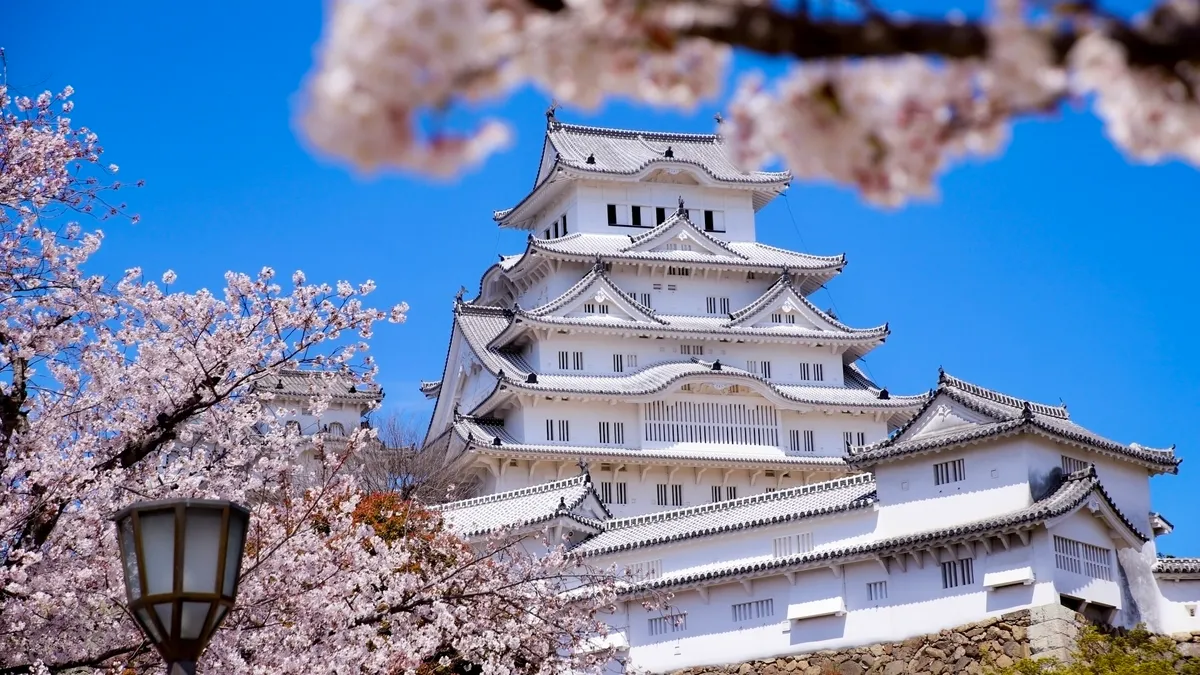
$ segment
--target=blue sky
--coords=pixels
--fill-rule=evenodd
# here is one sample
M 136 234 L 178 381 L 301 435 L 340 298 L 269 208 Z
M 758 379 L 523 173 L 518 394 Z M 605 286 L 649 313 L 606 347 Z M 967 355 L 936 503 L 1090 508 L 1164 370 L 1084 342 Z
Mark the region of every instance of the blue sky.
M 70 84 L 77 89 L 75 121 L 94 128 L 125 180 L 146 179 L 146 187 L 127 196 L 142 223 L 110 223 L 92 269 L 112 273 L 140 264 L 152 277 L 174 268 L 183 288 L 219 287 L 223 271 L 305 270 L 310 280 L 377 280 L 379 305 L 405 300 L 413 307 L 407 325 L 381 327 L 373 343 L 390 408 L 421 413 L 430 408 L 416 390 L 417 381 L 441 376 L 454 294 L 461 284 L 477 290 L 480 275 L 498 256 L 523 250 L 523 233 L 497 230 L 489 213 L 517 202 L 532 183 L 548 99 L 537 91 L 522 91 L 488 110 L 513 120 L 518 139 L 511 149 L 453 183 L 398 175 L 365 178 L 308 154 L 294 131 L 292 112 L 320 30 L 321 3 L 125 3 L 105 5 L 29 1 L 10 8 L 0 32 L 12 87 L 29 93 Z M 848 269 L 814 300 L 856 326 L 890 322 L 894 336 L 866 360 L 871 375 L 894 392 L 913 393 L 934 387 L 939 364 L 955 375 L 1022 397 L 1053 403 L 1066 400 L 1075 420 L 1109 437 L 1156 446 L 1176 444 L 1185 461 L 1180 476 L 1154 479 L 1154 505 L 1179 527 L 1159 548 L 1177 555 L 1200 555 L 1200 522 L 1193 517 L 1191 493 L 1200 485 L 1200 426 L 1196 425 L 1200 367 L 1189 348 L 1200 327 L 1196 260 L 1200 245 L 1195 204 L 1200 172 L 1180 164 L 1133 166 L 1105 140 L 1100 123 L 1085 112 L 1069 112 L 1057 120 L 1022 123 L 1002 158 L 959 166 L 942 179 L 940 200 L 889 212 L 867 206 L 847 189 L 801 183 L 759 214 L 759 239 L 774 245 L 822 254 L 847 253 Z M 616 102 L 596 111 L 562 110 L 560 119 L 594 124 L 686 131 L 711 131 L 715 100 L 688 116 Z M 776 65 L 739 57 L 738 70 Z

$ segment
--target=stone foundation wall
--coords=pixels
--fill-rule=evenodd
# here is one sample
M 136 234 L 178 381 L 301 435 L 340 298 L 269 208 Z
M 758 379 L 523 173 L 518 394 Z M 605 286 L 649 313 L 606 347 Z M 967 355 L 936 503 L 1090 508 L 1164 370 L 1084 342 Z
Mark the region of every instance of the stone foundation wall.
M 968 673 L 973 674 L 983 673 L 986 665 L 1005 667 L 1022 658 L 1030 656 L 1066 657 L 1084 621 L 1082 616 L 1060 605 L 1047 606 L 1017 611 L 963 626 L 898 642 L 796 655 L 727 666 L 700 667 L 677 671 L 672 675 L 898 675 L 911 673 L 925 675 Z

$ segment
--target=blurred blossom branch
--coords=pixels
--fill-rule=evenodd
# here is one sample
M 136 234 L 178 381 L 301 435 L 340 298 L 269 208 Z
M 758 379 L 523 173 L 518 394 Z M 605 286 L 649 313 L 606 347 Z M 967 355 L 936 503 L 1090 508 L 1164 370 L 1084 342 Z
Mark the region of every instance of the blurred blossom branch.
M 590 109 L 612 96 L 686 110 L 717 96 L 733 49 L 794 58 L 793 69 L 773 83 L 748 74 L 725 105 L 729 111 L 718 133 L 748 171 L 780 159 L 797 177 L 853 185 L 870 201 L 892 205 L 935 194 L 936 177 L 957 159 L 996 154 L 1005 144 L 1014 118 L 1055 112 L 1067 100 L 1091 100 L 1113 141 L 1136 160 L 1154 162 L 1174 158 L 1200 165 L 1200 101 L 1196 97 L 1200 46 L 1200 7 L 1195 0 L 1165 0 L 1140 18 L 1115 17 L 1088 0 L 1041 4 L 994 0 L 983 18 L 912 19 L 859 2 L 854 12 L 816 13 L 806 1 L 793 10 L 762 0 L 340 0 L 333 3 L 317 67 L 308 84 L 302 124 L 314 146 L 369 171 L 387 167 L 448 176 L 484 159 L 507 142 L 508 128 L 498 120 L 483 120 L 476 129 L 457 134 L 423 128 L 426 114 L 497 97 L 529 82 L 562 102 Z

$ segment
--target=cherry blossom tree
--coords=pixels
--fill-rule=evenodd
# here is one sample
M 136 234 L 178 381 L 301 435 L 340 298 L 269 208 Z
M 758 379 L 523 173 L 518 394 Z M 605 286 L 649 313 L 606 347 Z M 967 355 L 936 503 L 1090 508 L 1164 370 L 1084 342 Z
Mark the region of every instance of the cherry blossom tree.
M 772 83 L 753 73 L 745 77 L 727 103 L 727 115 L 719 130 L 739 162 L 749 170 L 780 159 L 801 179 L 828 180 L 857 187 L 866 200 L 891 205 L 934 194 L 937 175 L 956 159 L 999 152 L 1014 118 L 1051 113 L 1070 101 L 1090 101 L 1114 143 L 1139 162 L 1177 159 L 1200 165 L 1200 1 L 1162 0 L 1143 16 L 1131 19 L 1107 12 L 1094 0 L 993 0 L 984 17 L 913 18 L 879 9 L 868 0 L 844 4 L 799 0 L 793 6 L 762 0 L 333 0 L 316 70 L 309 82 L 302 124 L 314 146 L 367 170 L 389 167 L 448 175 L 482 159 L 507 142 L 506 126 L 490 119 L 457 135 L 429 122 L 442 111 L 496 98 L 530 83 L 565 103 L 592 108 L 610 96 L 687 110 L 719 93 L 733 49 L 796 59 L 792 70 Z
M 70 122 L 71 90 L 30 99 L 11 95 L 0 80 L 0 674 L 60 672 L 75 669 L 136 673 L 158 671 L 158 658 L 127 615 L 111 513 L 134 500 L 175 497 L 232 499 L 251 505 L 252 515 L 238 606 L 215 637 L 200 668 L 211 673 L 535 673 L 596 669 L 608 657 L 604 652 L 574 653 L 571 648 L 605 630 L 595 611 L 613 602 L 611 577 L 579 567 L 557 547 L 546 557 L 531 558 L 509 537 L 468 546 L 430 515 L 404 502 L 364 496 L 348 467 L 357 452 L 376 443 L 371 429 L 358 429 L 343 443 L 324 448 L 317 469 L 300 455 L 309 442 L 288 429 L 269 385 L 283 368 L 307 368 L 354 383 L 369 382 L 375 370 L 365 344 L 379 320 L 404 321 L 406 305 L 382 312 L 364 304 L 374 284 L 311 284 L 298 272 L 283 282 L 267 267 L 254 276 L 227 273 L 222 291 L 179 292 L 172 271 L 153 281 L 134 268 L 116 280 L 87 273 L 84 265 L 101 244 L 103 232 L 87 230 L 74 219 L 125 215 L 114 165 L 104 165 L 96 134 Z M 308 404 L 317 415 L 328 405 L 328 394 L 316 394 Z

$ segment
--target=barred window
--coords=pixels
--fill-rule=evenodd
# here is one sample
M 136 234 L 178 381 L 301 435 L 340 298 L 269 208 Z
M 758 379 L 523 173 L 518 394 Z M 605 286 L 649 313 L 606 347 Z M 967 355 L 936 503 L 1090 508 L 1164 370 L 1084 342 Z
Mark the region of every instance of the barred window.
M 706 300 L 706 308 L 708 314 L 729 314 L 730 300 L 728 297 L 717 297 L 709 296 Z
M 609 314 L 609 308 L 608 304 L 584 303 L 584 313 L 594 314 L 596 313 L 603 314 Z
M 751 374 L 760 375 L 765 379 L 771 379 L 771 363 L 768 361 L 763 361 L 749 360 L 747 363 L 747 369 Z
M 565 442 L 569 442 L 569 420 L 558 420 L 557 425 L 559 441 Z
M 887 581 L 867 582 L 867 591 L 868 601 L 872 602 L 876 602 L 887 598 Z
M 726 500 L 733 500 L 737 498 L 737 486 L 726 486 Z
M 732 618 L 735 623 L 748 621 L 770 617 L 774 615 L 774 609 L 773 598 L 759 600 L 734 604 L 731 606 L 732 612 Z
M 941 563 L 942 580 L 943 588 L 946 589 L 970 585 L 974 584 L 973 565 L 973 559 L 968 558 L 960 560 L 950 561 Z
M 807 532 L 791 535 L 773 538 L 773 553 L 774 557 L 785 557 L 796 554 L 803 554 L 813 551 L 813 536 L 811 532 Z
M 691 269 L 687 267 L 682 267 L 668 266 L 668 276 L 690 276 Z
M 682 484 L 657 484 L 656 489 L 656 504 L 660 506 L 668 506 L 668 493 L 670 494 L 670 506 L 683 506 L 683 488 Z
M 824 381 L 823 364 L 818 363 L 813 365 L 813 379 L 816 381 Z
M 1062 455 L 1061 458 L 1061 467 L 1064 473 L 1073 473 L 1087 469 L 1090 463 L 1070 456 Z
M 702 356 L 704 352 L 703 345 L 693 344 L 684 344 L 680 346 L 680 354 L 685 355 Z
M 649 631 L 651 636 L 655 636 L 686 631 L 687 627 L 686 622 L 687 613 L 680 613 L 657 617 L 649 618 Z
M 600 483 L 600 492 L 601 500 L 606 504 L 627 504 L 627 482 L 621 482 L 605 481 Z
M 565 370 L 569 368 L 570 359 L 569 352 L 565 351 L 558 351 L 558 366 L 560 370 Z
M 1084 575 L 1092 578 L 1112 581 L 1111 553 L 1109 549 L 1055 535 L 1054 544 L 1056 567 L 1062 570 Z
M 572 368 L 575 370 L 583 370 L 583 359 L 584 353 L 581 351 L 572 352 Z
M 794 452 L 798 452 L 802 450 L 806 452 L 813 452 L 815 449 L 815 435 L 813 430 L 789 430 L 790 450 Z
M 661 576 L 661 571 L 662 559 L 657 560 L 641 561 L 628 565 L 627 568 L 629 575 L 639 580 L 650 579 L 654 579 Z
M 802 380 L 811 380 L 810 364 L 806 363 L 799 363 L 799 378 Z
M 796 324 L 796 318 L 794 314 L 772 313 L 771 316 L 771 322 L 777 324 Z
M 640 293 L 640 304 L 648 308 L 652 308 L 651 299 L 651 293 Z
M 624 355 L 618 354 L 613 354 L 613 372 L 619 373 L 624 372 Z
M 715 486 L 711 486 L 711 502 L 718 502 L 722 501 L 722 486 L 713 485 Z
M 935 485 L 941 485 L 965 480 L 965 463 L 963 458 L 940 463 L 934 465 Z
M 598 423 L 598 430 L 599 442 L 602 444 L 613 444 L 620 445 L 624 443 L 624 422 L 614 422 L 602 421 Z

